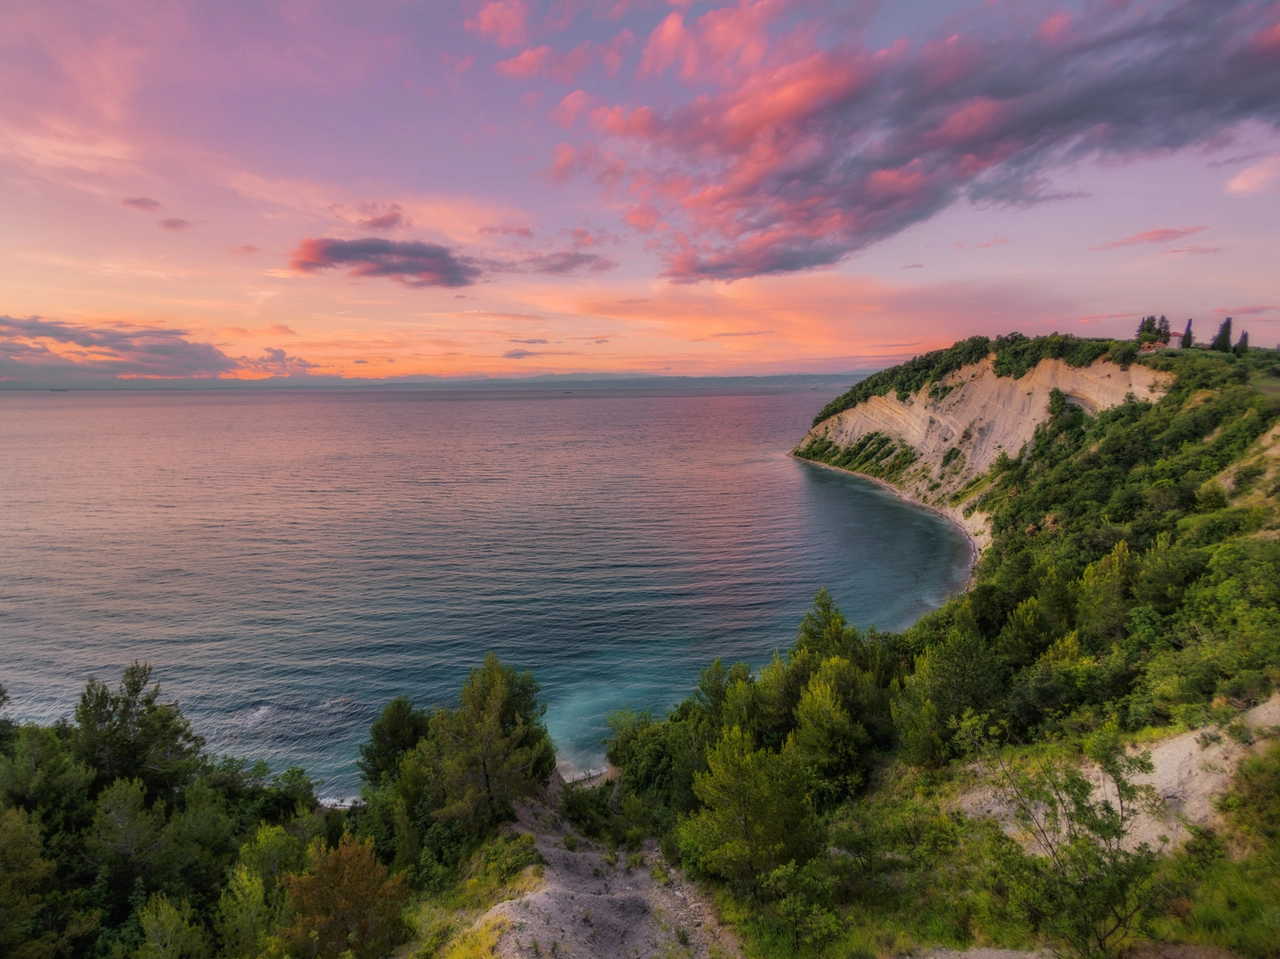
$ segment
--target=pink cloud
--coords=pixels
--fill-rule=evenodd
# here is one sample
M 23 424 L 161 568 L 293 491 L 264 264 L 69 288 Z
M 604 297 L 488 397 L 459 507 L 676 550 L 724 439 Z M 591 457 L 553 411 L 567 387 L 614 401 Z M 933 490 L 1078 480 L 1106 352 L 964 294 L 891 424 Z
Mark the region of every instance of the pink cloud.
M 587 41 L 563 55 L 547 46 L 526 49 L 517 56 L 497 63 L 495 69 L 503 75 L 513 79 L 526 80 L 541 76 L 549 77 L 561 83 L 570 84 L 590 62 L 591 44 Z
M 1258 315 L 1269 312 L 1280 311 L 1280 306 L 1270 305 L 1249 305 L 1239 307 L 1235 309 L 1223 308 L 1215 308 L 1214 313 L 1224 315 L 1241 316 Z
M 583 90 L 579 89 L 565 96 L 557 107 L 550 115 L 553 120 L 562 127 L 567 129 L 573 126 L 577 119 L 590 104 L 591 98 Z
M 777 0 L 743 0 L 739 5 L 722 7 L 705 14 L 687 28 L 682 14 L 673 11 L 651 32 L 642 55 L 639 77 L 658 76 L 678 64 L 680 76 L 685 80 L 708 78 L 723 81 L 728 73 L 752 69 L 762 62 L 771 45 L 766 26 L 785 10 L 785 5 Z
M 509 48 L 517 46 L 524 42 L 529 11 L 525 0 L 494 0 L 480 9 L 475 16 L 465 20 L 465 25 L 468 30 L 490 40 L 502 48 Z
M 1160 244 L 1174 241 L 1207 230 L 1204 225 L 1181 229 L 1167 228 L 1149 230 L 1098 246 L 1089 248 L 1093 251 L 1104 251 L 1136 245 L 1151 244 Z
M 590 111 L 591 139 L 559 146 L 549 175 L 554 181 L 589 173 L 621 209 L 625 221 L 654 232 L 653 247 L 667 260 L 666 276 L 680 282 L 822 268 L 960 202 L 1022 207 L 1072 196 L 1054 189 L 1049 174 L 1089 159 L 1120 161 L 1167 153 L 1228 135 L 1242 123 L 1280 124 L 1280 59 L 1251 52 L 1250 37 L 1275 19 L 1241 0 L 1211 6 L 1186 0 L 1157 7 L 1099 3 L 1069 22 L 1058 17 L 993 32 L 961 32 L 916 48 L 903 41 L 875 51 L 854 40 L 832 46 L 820 17 L 794 28 L 778 28 L 783 3 L 744 0 L 691 21 L 686 12 L 672 11 L 650 32 L 641 56 L 638 78 L 654 78 L 673 70 L 699 91 L 683 103 L 659 108 L 644 102 L 605 104 Z M 1167 243 L 1196 230 L 1150 230 L 1100 247 Z M 1266 179 L 1259 171 L 1247 186 Z

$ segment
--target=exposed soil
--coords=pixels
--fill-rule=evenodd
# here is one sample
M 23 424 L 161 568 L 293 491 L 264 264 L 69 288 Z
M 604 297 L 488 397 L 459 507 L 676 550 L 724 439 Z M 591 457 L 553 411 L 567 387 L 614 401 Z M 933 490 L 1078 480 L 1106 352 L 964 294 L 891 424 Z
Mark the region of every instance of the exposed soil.
M 988 470 L 1003 451 L 1013 458 L 1033 438 L 1036 427 L 1047 420 L 1050 391 L 1059 389 L 1090 414 L 1120 404 L 1129 393 L 1142 400 L 1156 398 L 1173 378 L 1135 363 L 1125 370 L 1103 358 L 1088 367 L 1071 367 L 1061 360 L 1044 359 L 1019 380 L 995 375 L 994 356 L 960 369 L 901 401 L 893 394 L 873 397 L 816 425 L 800 445 L 820 437 L 845 447 L 871 432 L 879 432 L 906 442 L 918 454 L 915 462 L 893 486 L 913 500 L 947 515 L 970 534 L 981 550 L 991 541 L 986 516 L 971 511 L 966 517 L 964 500 L 952 503 L 952 497 Z M 981 489 L 961 494 L 966 500 Z
M 629 856 L 622 848 L 613 856 L 605 845 L 586 840 L 557 815 L 563 782 L 557 775 L 542 800 L 521 807 L 515 830 L 532 835 L 546 863 L 544 882 L 535 892 L 494 906 L 480 921 L 502 918 L 508 921 L 495 954 L 510 959 L 554 955 L 578 959 L 582 957 L 674 957 L 740 959 L 742 952 L 733 932 L 720 924 L 713 904 L 701 890 L 664 863 L 655 842 L 649 841 L 640 853 Z
M 1173 848 L 1190 837 L 1187 825 L 1218 827 L 1222 824 L 1213 800 L 1227 789 L 1241 759 L 1263 747 L 1263 738 L 1280 729 L 1280 694 L 1242 714 L 1241 721 L 1252 731 L 1255 741 L 1245 744 L 1234 739 L 1223 730 L 1195 730 L 1143 745 L 1149 751 L 1155 768 L 1153 773 L 1134 777 L 1134 783 L 1151 787 L 1160 801 L 1158 808 L 1141 813 L 1131 827 L 1129 837 L 1131 844 L 1147 843 L 1154 848 L 1162 847 L 1161 836 Z M 1014 836 L 1019 832 L 1012 811 L 988 785 L 966 791 L 955 805 L 968 816 L 995 818 L 1007 834 Z

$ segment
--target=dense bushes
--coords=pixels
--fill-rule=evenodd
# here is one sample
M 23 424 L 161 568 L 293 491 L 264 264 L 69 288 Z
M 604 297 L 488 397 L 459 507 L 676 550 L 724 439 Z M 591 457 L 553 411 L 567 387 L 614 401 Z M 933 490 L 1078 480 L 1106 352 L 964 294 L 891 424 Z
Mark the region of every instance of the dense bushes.
M 115 690 L 91 678 L 71 722 L 44 727 L 0 721 L 0 953 L 20 959 L 105 956 L 114 959 L 243 959 L 299 957 L 372 959 L 387 955 L 408 933 L 401 916 L 410 896 L 410 881 L 434 890 L 450 885 L 464 859 L 483 846 L 514 800 L 546 783 L 555 762 L 533 679 L 490 658 L 469 677 L 457 707 L 424 712 L 400 698 L 387 705 L 362 752 L 361 768 L 370 781 L 367 802 L 349 813 L 318 806 L 312 783 L 299 768 L 272 776 L 265 764 L 210 756 L 176 705 L 164 703 L 146 665 L 130 666 Z M 505 876 L 537 857 L 529 844 L 500 843 L 485 850 L 481 873 Z

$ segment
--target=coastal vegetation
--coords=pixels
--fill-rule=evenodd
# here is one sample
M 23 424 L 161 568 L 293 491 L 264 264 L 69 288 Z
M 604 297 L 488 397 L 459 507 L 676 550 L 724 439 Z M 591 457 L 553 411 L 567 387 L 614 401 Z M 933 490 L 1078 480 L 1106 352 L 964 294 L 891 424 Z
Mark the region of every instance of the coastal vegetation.
M 209 755 L 176 704 L 164 702 L 146 664 L 130 666 L 115 689 L 90 679 L 71 720 L 45 726 L 0 721 L 0 954 L 15 959 L 106 956 L 115 959 L 285 959 L 372 959 L 386 955 L 416 931 L 405 912 L 417 891 L 449 895 L 456 911 L 498 896 L 539 860 L 531 841 L 495 838 L 495 826 L 509 814 L 511 803 L 545 786 L 555 763 L 532 676 L 502 665 L 492 654 L 472 672 L 455 706 L 422 713 L 400 699 L 390 704 L 372 730 L 360 763 L 369 784 L 368 801 L 351 812 L 318 804 L 315 784 L 297 767 L 273 776 L 265 764 Z
M 1149 936 L 1216 945 L 1259 957 L 1277 955 L 1280 890 L 1270 879 L 1280 847 L 1245 823 L 1273 821 L 1280 795 L 1246 783 L 1275 782 L 1280 752 L 1254 759 L 1226 802 L 1235 813 L 1221 836 L 1202 829 L 1178 850 L 1129 839 L 1131 820 L 1148 796 L 1135 782 L 1148 767 L 1133 746 L 1170 732 L 1199 729 L 1252 737 L 1239 715 L 1272 695 L 1280 678 L 1280 473 L 1275 431 L 1280 402 L 1255 384 L 1277 379 L 1280 357 L 1255 350 L 1138 352 L 1138 344 L 1013 336 L 976 338 L 865 380 L 823 410 L 823 418 L 890 391 L 906 396 L 995 351 L 997 374 L 1019 376 L 1046 357 L 1084 366 L 1104 357 L 1121 364 L 1140 362 L 1173 376 L 1165 395 L 1088 414 L 1056 390 L 1032 442 L 1015 456 L 1002 455 L 977 487 L 972 508 L 989 517 L 992 540 L 976 566 L 971 588 L 900 634 L 854 627 L 821 592 L 792 645 L 761 670 L 715 662 L 704 672 L 695 694 L 663 718 L 623 711 L 615 715 L 608 757 L 621 771 L 608 801 L 619 810 L 637 796 L 668 856 L 713 884 L 756 955 L 818 955 L 839 942 L 838 954 L 886 954 L 929 945 L 1045 945 L 1080 956 L 1112 955 Z M 910 448 L 879 435 L 846 448 L 812 444 L 797 455 L 892 480 Z M 977 787 L 997 795 L 1019 829 L 960 813 L 962 794 Z M 600 831 L 604 799 L 569 798 L 565 811 Z M 1081 768 L 1092 768 L 1107 782 L 1101 798 Z
M 1031 443 L 1003 454 L 965 492 L 965 508 L 987 519 L 990 535 L 967 590 L 900 633 L 849 623 L 825 590 L 818 592 L 792 643 L 762 667 L 710 662 L 689 697 L 663 716 L 623 709 L 611 715 L 608 757 L 617 775 L 598 785 L 569 785 L 549 817 L 573 824 L 562 845 L 607 847 L 615 868 L 634 869 L 654 850 L 708 887 L 750 956 L 886 956 L 932 946 L 1041 946 L 1073 957 L 1111 957 L 1148 940 L 1216 946 L 1250 959 L 1280 956 L 1280 743 L 1257 743 L 1219 800 L 1220 826 L 1192 825 L 1184 842 L 1136 831 L 1153 806 L 1151 747 L 1175 733 L 1250 744 L 1271 734 L 1242 719 L 1280 686 L 1280 357 L 1242 342 L 1208 348 L 1158 349 L 1172 339 L 1167 319 L 1144 317 L 1134 342 L 1083 340 L 1069 336 L 974 338 L 868 378 L 826 407 L 823 419 L 878 396 L 941 393 L 947 375 L 994 355 L 994 374 L 1019 379 L 1046 358 L 1074 367 L 1141 364 L 1165 375 L 1162 393 L 1090 412 L 1054 389 Z M 90 679 L 71 717 L 49 726 L 0 721 L 0 953 L 20 959 L 71 957 L 126 959 L 375 959 L 399 948 L 416 957 L 490 955 L 508 926 L 488 908 L 537 888 L 546 863 L 531 835 L 507 828 L 519 804 L 543 797 L 556 763 L 536 680 L 490 655 L 469 676 L 455 703 L 422 709 L 403 696 L 386 705 L 361 749 L 362 797 L 351 809 L 324 808 L 305 772 L 213 755 L 141 663 L 128 668 L 116 687 Z M 811 441 L 797 455 L 894 482 L 914 460 L 910 443 L 879 432 L 845 446 Z M 965 459 L 963 442 L 941 464 Z

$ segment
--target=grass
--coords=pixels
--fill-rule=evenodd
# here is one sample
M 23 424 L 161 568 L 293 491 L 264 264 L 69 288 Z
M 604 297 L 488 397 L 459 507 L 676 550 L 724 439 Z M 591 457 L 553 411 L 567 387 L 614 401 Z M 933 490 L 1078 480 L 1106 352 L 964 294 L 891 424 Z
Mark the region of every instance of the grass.
M 1249 382 L 1251 386 L 1268 397 L 1280 398 L 1280 378 L 1263 373 L 1256 373 L 1250 377 Z

